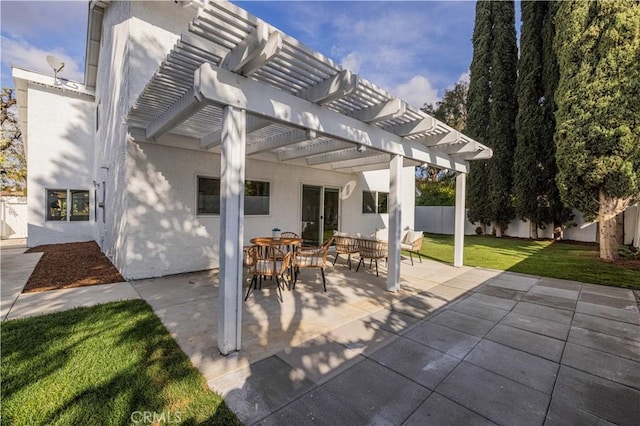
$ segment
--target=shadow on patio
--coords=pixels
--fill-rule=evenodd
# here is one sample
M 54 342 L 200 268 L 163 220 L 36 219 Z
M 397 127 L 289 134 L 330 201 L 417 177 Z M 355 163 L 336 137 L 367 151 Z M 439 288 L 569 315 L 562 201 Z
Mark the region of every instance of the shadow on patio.
M 380 276 L 376 278 L 375 269 L 362 268 L 357 272 L 349 269 L 344 259 L 339 259 L 334 267 L 329 260 L 326 272 L 327 292 L 323 292 L 320 272 L 314 269 L 303 269 L 294 291 L 283 290 L 283 303 L 278 301 L 275 282 L 267 279 L 260 290 L 253 291 L 243 306 L 242 351 L 225 357 L 217 352 L 217 335 L 218 285 L 216 272 L 208 271 L 137 281 L 132 284 L 143 298 L 149 302 L 177 342 L 213 388 L 226 396 L 233 389 L 238 377 L 232 377 L 234 372 L 251 375 L 251 368 L 259 368 L 259 362 L 276 354 L 281 363 L 295 368 L 294 383 L 299 381 L 301 390 L 308 388 L 304 384 L 323 383 L 372 352 L 384 346 L 417 322 L 498 273 L 464 267 L 460 268 L 426 259 L 411 266 L 408 258 L 402 258 L 401 291 L 394 293 L 386 291 L 386 264 L 380 261 Z M 254 419 L 266 415 L 247 407 Z M 270 367 L 272 380 L 278 383 L 276 370 Z M 466 279 L 450 280 L 464 273 Z M 445 286 L 438 285 L 448 281 L 454 284 Z M 235 394 L 242 393 L 243 389 L 234 389 Z M 245 276 L 245 290 L 250 277 Z M 228 376 L 233 382 L 224 383 Z M 280 380 L 281 386 L 290 381 Z

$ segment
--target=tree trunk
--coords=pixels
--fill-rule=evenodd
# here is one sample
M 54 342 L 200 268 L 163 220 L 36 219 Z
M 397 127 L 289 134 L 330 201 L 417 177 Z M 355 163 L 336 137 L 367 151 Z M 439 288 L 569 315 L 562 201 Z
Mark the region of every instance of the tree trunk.
M 497 224 L 496 224 L 494 228 L 495 230 L 495 236 L 499 238 L 503 237 L 502 236 L 502 229 L 501 225 Z
M 618 247 L 620 243 L 617 237 L 618 234 L 617 217 L 619 213 L 625 210 L 629 203 L 630 199 L 623 199 L 613 198 L 607 195 L 601 187 L 599 194 L 599 210 L 598 214 L 599 228 L 599 232 L 600 258 L 604 260 L 615 260 L 619 259 Z
M 533 222 L 535 221 L 531 221 L 529 222 L 530 226 L 530 238 L 536 240 L 538 240 L 539 237 L 538 232 L 538 228 L 537 223 Z

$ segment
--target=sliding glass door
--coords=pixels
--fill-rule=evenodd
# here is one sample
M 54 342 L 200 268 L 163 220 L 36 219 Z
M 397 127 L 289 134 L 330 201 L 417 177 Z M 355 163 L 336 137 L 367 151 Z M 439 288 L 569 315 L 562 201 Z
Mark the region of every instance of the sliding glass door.
M 309 185 L 303 185 L 302 192 L 302 213 L 301 236 L 305 245 L 319 245 L 333 235 L 333 231 L 339 229 L 340 217 L 339 218 L 340 206 L 339 188 L 337 188 Z

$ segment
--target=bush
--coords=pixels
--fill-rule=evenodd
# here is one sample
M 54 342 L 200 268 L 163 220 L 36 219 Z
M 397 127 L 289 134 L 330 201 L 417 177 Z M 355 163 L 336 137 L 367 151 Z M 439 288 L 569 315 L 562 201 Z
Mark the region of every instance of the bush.
M 455 186 L 453 182 L 449 181 L 428 181 L 420 180 L 416 182 L 417 186 L 421 193 L 416 199 L 416 205 L 423 206 L 455 206 Z

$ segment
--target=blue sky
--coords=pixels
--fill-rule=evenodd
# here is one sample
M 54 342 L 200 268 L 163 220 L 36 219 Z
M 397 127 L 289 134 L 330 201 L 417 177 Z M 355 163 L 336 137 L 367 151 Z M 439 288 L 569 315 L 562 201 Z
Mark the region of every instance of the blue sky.
M 472 54 L 471 36 L 473 30 L 475 3 L 470 1 L 415 1 L 411 2 L 389 1 L 365 1 L 353 2 L 331 1 L 233 1 L 241 7 L 367 79 L 416 106 L 435 101 L 459 80 L 467 78 Z M 45 58 L 49 53 L 60 57 L 67 64 L 60 76 L 79 81 L 83 81 L 87 12 L 87 1 L 2 1 L 0 2 L 1 24 L 2 86 L 13 86 L 9 67 L 13 65 L 46 73 L 51 72 Z

